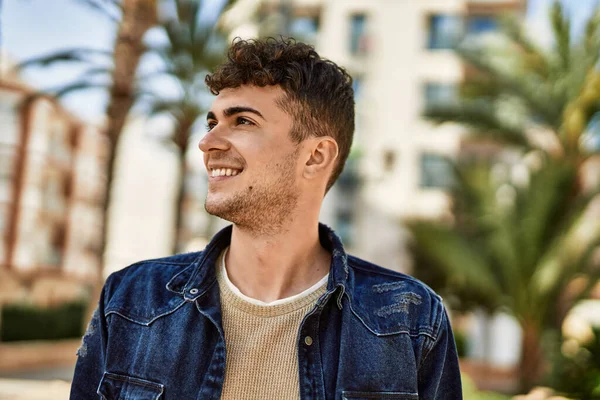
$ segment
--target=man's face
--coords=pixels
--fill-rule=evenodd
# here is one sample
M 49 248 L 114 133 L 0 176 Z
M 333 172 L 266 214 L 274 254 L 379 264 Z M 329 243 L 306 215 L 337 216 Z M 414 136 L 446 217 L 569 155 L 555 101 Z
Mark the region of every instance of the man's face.
M 216 99 L 207 118 L 209 131 L 199 144 L 200 149 L 204 152 L 204 160 L 208 175 L 208 192 L 205 205 L 207 212 L 232 222 L 241 227 L 262 233 L 267 233 L 279 231 L 297 204 L 300 190 L 297 184 L 302 164 L 298 159 L 299 144 L 293 142 L 290 136 L 293 121 L 289 115 L 280 109 L 276 102 L 284 96 L 283 90 L 277 86 L 263 87 L 243 86 L 238 88 L 222 90 Z

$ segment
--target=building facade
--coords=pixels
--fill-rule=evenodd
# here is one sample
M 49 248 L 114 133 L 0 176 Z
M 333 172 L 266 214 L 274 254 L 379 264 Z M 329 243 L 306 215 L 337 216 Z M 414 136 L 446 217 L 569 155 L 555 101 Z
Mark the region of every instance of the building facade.
M 99 248 L 105 184 L 104 178 L 107 144 L 106 139 L 98 128 L 85 125 L 65 111 L 56 100 L 45 96 L 32 97 L 32 90 L 13 76 L 0 82 L 0 194 L 0 267 L 14 275 L 31 278 L 42 276 L 69 278 L 83 282 L 92 281 L 99 276 L 101 266 Z

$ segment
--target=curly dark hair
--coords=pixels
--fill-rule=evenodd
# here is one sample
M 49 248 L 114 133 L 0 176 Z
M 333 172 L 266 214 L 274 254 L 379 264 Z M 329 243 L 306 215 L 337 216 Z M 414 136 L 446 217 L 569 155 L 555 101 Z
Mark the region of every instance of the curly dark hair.
M 244 85 L 266 86 L 279 85 L 286 94 L 279 102 L 279 106 L 293 118 L 291 137 L 298 143 L 311 136 L 330 136 L 336 140 L 339 150 L 337 163 L 327 184 L 328 191 L 341 173 L 350 151 L 354 130 L 354 97 L 351 77 L 343 68 L 328 60 L 321 58 L 312 46 L 291 39 L 279 38 L 269 38 L 262 40 L 247 40 L 235 39 L 227 54 L 228 60 L 212 74 L 206 76 L 205 81 L 211 92 L 217 96 L 222 89 L 234 88 Z

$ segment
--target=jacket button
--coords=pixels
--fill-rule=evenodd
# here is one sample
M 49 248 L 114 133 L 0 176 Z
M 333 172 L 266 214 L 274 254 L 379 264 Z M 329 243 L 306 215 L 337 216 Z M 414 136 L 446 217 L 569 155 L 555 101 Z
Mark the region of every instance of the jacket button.
M 190 289 L 189 293 L 193 295 L 197 294 L 198 293 L 198 289 L 197 288 L 194 288 Z
M 310 336 L 306 336 L 304 340 L 304 341 L 307 346 L 311 346 L 313 342 L 313 340 Z

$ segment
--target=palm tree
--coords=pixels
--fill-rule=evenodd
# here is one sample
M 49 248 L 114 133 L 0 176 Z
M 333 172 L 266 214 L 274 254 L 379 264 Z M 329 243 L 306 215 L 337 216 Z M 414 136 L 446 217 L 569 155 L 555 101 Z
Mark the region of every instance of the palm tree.
M 145 50 L 143 39 L 146 32 L 157 23 L 157 15 L 156 0 L 125 0 L 108 2 L 122 11 L 113 51 L 87 48 L 73 48 L 34 58 L 20 64 L 21 69 L 31 66 L 47 66 L 63 62 L 89 65 L 82 76 L 49 93 L 59 98 L 73 92 L 94 89 L 109 90 L 109 97 L 106 113 L 106 135 L 109 145 L 107 151 L 106 188 L 101 203 L 103 207 L 101 230 L 100 235 L 101 241 L 97 250 L 102 259 L 106 247 L 108 209 L 111 193 L 116 157 L 116 151 L 126 118 L 137 97 L 136 73 L 140 59 Z M 109 9 L 110 5 L 89 0 L 83 2 L 111 16 Z M 102 273 L 98 271 L 98 285 L 101 285 Z
M 600 73 L 596 68 L 600 58 L 600 8 L 596 9 L 592 17 L 587 21 L 583 37 L 576 40 L 571 37 L 571 25 L 559 2 L 555 1 L 550 12 L 554 45 L 547 51 L 529 39 L 522 25 L 512 18 L 504 18 L 500 36 L 486 40 L 468 37 L 456 51 L 466 64 L 466 78 L 461 88 L 462 99 L 454 104 L 442 104 L 431 107 L 424 113 L 427 118 L 439 122 L 454 121 L 470 126 L 474 135 L 495 140 L 524 149 L 540 148 L 554 157 L 562 157 L 580 166 L 593 153 L 599 151 L 585 146 L 591 134 L 587 128 L 600 109 Z M 552 146 L 540 144 L 540 130 L 546 135 L 545 142 Z
M 174 123 L 173 131 L 168 139 L 171 145 L 175 149 L 179 161 L 178 192 L 175 207 L 175 236 L 173 252 L 181 251 L 185 246 L 184 228 L 184 206 L 186 195 L 185 179 L 187 175 L 186 154 L 190 138 L 199 120 L 208 110 L 210 95 L 204 83 L 205 76 L 216 67 L 223 57 L 226 47 L 226 39 L 222 33 L 214 28 L 221 13 L 232 4 L 234 0 L 223 1 L 210 20 L 205 20 L 200 24 L 206 4 L 200 1 L 180 0 L 177 4 L 175 16 L 161 24 L 168 40 L 166 45 L 154 48 L 153 53 L 159 55 L 165 67 L 154 74 L 161 79 L 167 78 L 177 86 L 178 96 L 168 97 L 162 92 L 150 91 L 145 93 L 144 101 L 149 107 L 149 116 L 168 115 Z
M 442 287 L 437 287 L 450 299 L 459 299 L 459 308 L 478 306 L 490 311 L 505 310 L 515 316 L 522 329 L 522 352 L 519 371 L 525 388 L 531 386 L 541 375 L 543 364 L 542 350 L 540 346 L 543 330 L 560 327 L 567 312 L 578 300 L 587 296 L 600 277 L 600 271 L 591 268 L 590 258 L 593 251 L 600 243 L 600 225 L 589 224 L 588 205 L 599 191 L 573 196 L 573 189 L 577 184 L 577 171 L 568 163 L 547 158 L 541 168 L 531 173 L 526 184 L 512 182 L 508 179 L 498 181 L 487 165 L 457 166 L 454 211 L 456 223 L 452 225 L 427 221 L 413 221 L 408 224 L 413 237 L 419 261 L 435 269 L 442 278 Z
M 120 6 L 122 15 L 114 51 L 80 48 L 70 49 L 32 59 L 21 64 L 21 68 L 36 65 L 52 65 L 59 62 L 82 63 L 90 65 L 81 77 L 50 92 L 59 98 L 75 91 L 95 89 L 109 90 L 110 98 L 107 110 L 107 135 L 110 140 L 110 147 L 107 174 L 107 189 L 104 203 L 102 242 L 99 252 L 103 255 L 106 242 L 107 211 L 114 170 L 118 141 L 127 116 L 134 104 L 140 103 L 148 105 L 150 115 L 169 114 L 174 120 L 176 127 L 170 138 L 176 149 L 180 161 L 179 194 L 176 206 L 176 230 L 175 250 L 181 249 L 182 242 L 179 237 L 182 218 L 182 206 L 185 193 L 185 151 L 195 123 L 207 108 L 202 101 L 202 94 L 206 93 L 203 82 L 204 77 L 220 60 L 226 46 L 221 33 L 214 28 L 221 13 L 235 1 L 231 0 L 222 1 L 218 10 L 204 13 L 209 2 L 200 0 L 173 0 L 174 14 L 166 12 L 162 15 L 158 15 L 156 0 L 124 0 Z M 154 78 L 167 76 L 176 82 L 182 94 L 176 98 L 168 98 L 165 94 L 154 91 L 146 84 Z M 159 57 L 164 65 L 164 69 L 145 75 L 137 73 L 141 55 L 151 53 Z M 152 27 L 160 27 L 166 34 L 169 43 L 165 46 L 143 43 L 144 34 Z M 80 0 L 110 16 L 105 4 L 92 0 Z
M 520 375 L 524 388 L 531 386 L 540 376 L 543 364 L 540 340 L 544 329 L 560 326 L 568 309 L 598 281 L 598 271 L 589 271 L 589 256 L 600 242 L 598 226 L 585 227 L 585 218 L 598 188 L 585 191 L 583 165 L 600 150 L 588 145 L 600 107 L 600 74 L 596 69 L 600 56 L 600 13 L 598 9 L 587 23 L 581 40 L 571 38 L 570 23 L 559 2 L 554 2 L 550 14 L 554 43 L 551 49 L 544 50 L 527 38 L 522 26 L 513 19 L 505 19 L 501 36 L 484 40 L 467 39 L 457 52 L 467 65 L 467 76 L 461 88 L 461 99 L 454 103 L 438 105 L 425 111 L 426 117 L 437 122 L 456 122 L 469 126 L 473 137 L 491 139 L 523 154 L 534 155 L 543 160 L 541 168 L 529 168 L 527 183 L 497 182 L 488 162 L 481 165 L 457 165 L 454 198 L 455 223 L 451 226 L 418 220 L 409 224 L 418 258 L 434 269 L 433 277 L 466 306 L 478 303 L 490 310 L 501 308 L 513 314 L 520 323 L 523 333 Z M 583 281 L 585 287 L 574 290 Z

